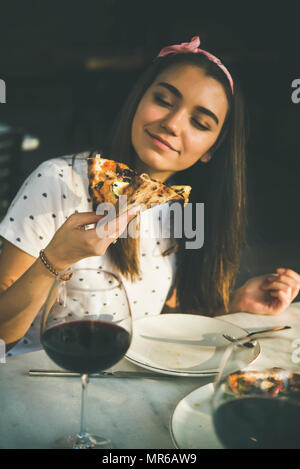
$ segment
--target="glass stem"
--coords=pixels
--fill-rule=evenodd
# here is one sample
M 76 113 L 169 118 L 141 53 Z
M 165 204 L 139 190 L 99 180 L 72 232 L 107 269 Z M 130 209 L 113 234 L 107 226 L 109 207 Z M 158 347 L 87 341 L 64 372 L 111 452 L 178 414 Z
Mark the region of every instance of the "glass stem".
M 81 399 L 81 411 L 80 428 L 79 437 L 84 437 L 87 433 L 88 432 L 87 427 L 87 409 L 88 399 L 87 388 L 89 380 L 88 375 L 86 374 L 82 374 L 81 377 L 82 390 Z

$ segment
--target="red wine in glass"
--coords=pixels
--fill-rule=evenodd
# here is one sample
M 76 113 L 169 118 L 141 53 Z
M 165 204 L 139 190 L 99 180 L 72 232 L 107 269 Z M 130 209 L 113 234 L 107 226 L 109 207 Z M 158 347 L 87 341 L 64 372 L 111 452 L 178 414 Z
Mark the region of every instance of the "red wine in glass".
M 129 348 L 131 337 L 128 331 L 119 325 L 99 320 L 81 320 L 59 324 L 45 331 L 42 337 L 43 346 L 46 352 L 53 361 L 63 368 L 74 372 L 91 374 L 109 368 L 121 360 Z
M 214 428 L 219 439 L 225 448 L 230 449 L 300 449 L 300 441 L 298 428 L 300 419 L 300 382 L 299 365 L 293 362 L 294 339 L 290 331 L 258 337 L 260 342 L 255 340 L 255 346 L 260 354 L 251 355 L 251 349 L 244 347 L 242 340 L 237 344 L 232 344 L 227 347 L 222 358 L 220 370 L 216 378 L 212 402 Z
M 82 390 L 81 419 L 80 431 L 77 435 L 73 435 L 61 438 L 55 444 L 55 448 L 76 448 L 85 449 L 92 448 L 111 449 L 112 445 L 109 439 L 90 434 L 87 430 L 87 393 L 88 375 L 110 368 L 122 359 L 130 346 L 132 334 L 132 321 L 130 307 L 126 291 L 122 282 L 115 274 L 102 270 L 90 268 L 82 269 L 72 269 L 72 280 L 64 281 L 60 278 L 62 274 L 56 278 L 44 306 L 41 327 L 41 342 L 47 354 L 58 366 L 81 375 Z
M 216 411 L 214 415 L 214 423 L 216 432 L 223 445 L 228 449 L 300 449 L 299 427 L 300 417 L 300 404 L 290 399 L 282 399 L 259 397 L 245 397 L 240 399 L 232 400 L 223 403 Z

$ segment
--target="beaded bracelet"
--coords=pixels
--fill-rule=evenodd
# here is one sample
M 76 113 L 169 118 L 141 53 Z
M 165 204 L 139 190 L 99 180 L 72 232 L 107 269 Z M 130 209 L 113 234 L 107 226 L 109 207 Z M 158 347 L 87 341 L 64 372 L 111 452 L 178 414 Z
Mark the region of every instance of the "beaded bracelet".
M 69 272 L 63 275 L 61 275 L 55 270 L 48 260 L 43 249 L 41 250 L 40 251 L 39 256 L 41 260 L 47 269 L 55 276 L 56 276 L 60 275 L 60 280 L 61 278 L 64 282 L 65 281 L 69 280 L 72 276 L 72 272 Z

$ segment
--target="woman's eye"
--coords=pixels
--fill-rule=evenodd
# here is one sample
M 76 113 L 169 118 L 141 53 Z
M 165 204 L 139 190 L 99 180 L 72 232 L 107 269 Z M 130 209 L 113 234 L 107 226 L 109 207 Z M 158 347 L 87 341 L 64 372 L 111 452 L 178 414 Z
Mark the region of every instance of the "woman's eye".
M 196 126 L 197 127 L 203 130 L 209 130 L 209 128 L 205 126 L 198 121 L 196 120 L 198 119 L 192 119 L 193 122 Z
M 158 95 L 155 95 L 154 97 L 156 102 L 161 105 L 169 107 L 173 105 L 172 104 L 165 100 L 165 99 Z

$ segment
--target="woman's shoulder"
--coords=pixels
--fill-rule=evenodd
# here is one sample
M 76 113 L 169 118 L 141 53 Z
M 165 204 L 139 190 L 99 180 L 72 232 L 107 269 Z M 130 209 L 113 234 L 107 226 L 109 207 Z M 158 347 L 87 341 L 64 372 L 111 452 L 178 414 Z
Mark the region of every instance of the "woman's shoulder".
M 86 159 L 90 153 L 88 152 L 82 152 L 80 153 L 63 155 L 48 159 L 40 163 L 37 168 L 32 172 L 34 173 L 43 170 L 48 173 L 57 170 L 62 171 L 67 170 L 71 171 L 77 167 L 81 164 L 86 164 Z
M 45 160 L 38 165 L 30 174 L 26 179 L 22 185 L 28 188 L 31 187 L 31 191 L 38 190 L 44 187 L 55 192 L 59 186 L 59 188 L 63 188 L 67 185 L 69 188 L 73 187 L 73 188 L 81 184 L 86 185 L 87 171 L 87 164 L 86 159 L 89 153 L 85 152 L 74 155 L 64 155 Z

